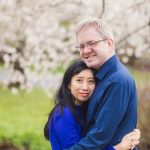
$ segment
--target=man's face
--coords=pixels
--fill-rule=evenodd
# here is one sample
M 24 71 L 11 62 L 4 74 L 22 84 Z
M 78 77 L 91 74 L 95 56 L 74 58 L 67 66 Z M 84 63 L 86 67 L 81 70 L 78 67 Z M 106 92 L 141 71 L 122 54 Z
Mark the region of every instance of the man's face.
M 83 61 L 87 64 L 87 66 L 95 69 L 99 69 L 110 57 L 112 54 L 112 40 L 108 39 L 103 39 L 101 36 L 101 35 L 95 28 L 91 27 L 90 28 L 81 30 L 77 35 L 77 40 L 78 44 L 81 49 L 80 50 L 80 56 Z M 96 42 L 99 41 L 101 42 Z M 101 41 L 102 40 L 104 41 Z

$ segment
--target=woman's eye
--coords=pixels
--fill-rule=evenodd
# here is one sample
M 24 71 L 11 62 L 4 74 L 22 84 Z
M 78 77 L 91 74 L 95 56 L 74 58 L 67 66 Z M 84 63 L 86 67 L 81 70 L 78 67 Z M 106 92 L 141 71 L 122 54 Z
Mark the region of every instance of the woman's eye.
M 89 80 L 89 84 L 90 82 L 91 84 L 96 82 L 93 80 Z
M 80 83 L 81 82 L 83 81 L 80 79 L 75 80 Z

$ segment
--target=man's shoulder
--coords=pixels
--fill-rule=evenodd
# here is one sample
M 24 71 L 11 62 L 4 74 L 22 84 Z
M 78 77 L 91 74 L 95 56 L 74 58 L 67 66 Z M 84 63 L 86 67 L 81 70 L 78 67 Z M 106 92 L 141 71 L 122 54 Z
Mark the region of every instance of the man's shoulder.
M 110 74 L 109 78 L 109 82 L 115 82 L 121 84 L 125 84 L 129 83 L 130 84 L 134 83 L 134 80 L 128 69 L 124 66 L 123 65 L 119 65 L 115 71 L 111 74 Z

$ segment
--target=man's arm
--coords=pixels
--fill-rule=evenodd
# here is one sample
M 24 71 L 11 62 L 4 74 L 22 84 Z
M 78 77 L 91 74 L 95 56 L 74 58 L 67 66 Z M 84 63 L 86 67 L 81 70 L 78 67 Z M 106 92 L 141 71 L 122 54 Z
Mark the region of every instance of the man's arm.
M 128 104 L 128 97 L 124 96 L 127 94 L 125 94 L 126 90 L 118 83 L 113 83 L 106 89 L 105 94 L 103 97 L 103 106 L 100 108 L 99 109 L 97 113 L 95 125 L 92 128 L 83 139 L 82 139 L 76 144 L 72 147 L 68 149 L 71 150 L 86 150 L 84 149 L 91 150 L 89 149 L 96 150 L 101 150 L 108 146 L 117 129 L 117 128 L 123 117 L 126 111 Z

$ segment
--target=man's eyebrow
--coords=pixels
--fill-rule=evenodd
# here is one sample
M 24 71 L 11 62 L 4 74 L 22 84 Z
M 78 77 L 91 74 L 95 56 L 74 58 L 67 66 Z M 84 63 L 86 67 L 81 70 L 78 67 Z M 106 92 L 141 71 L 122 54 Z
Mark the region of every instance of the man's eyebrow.
M 95 42 L 94 40 L 93 40 L 91 40 L 86 43 Z

